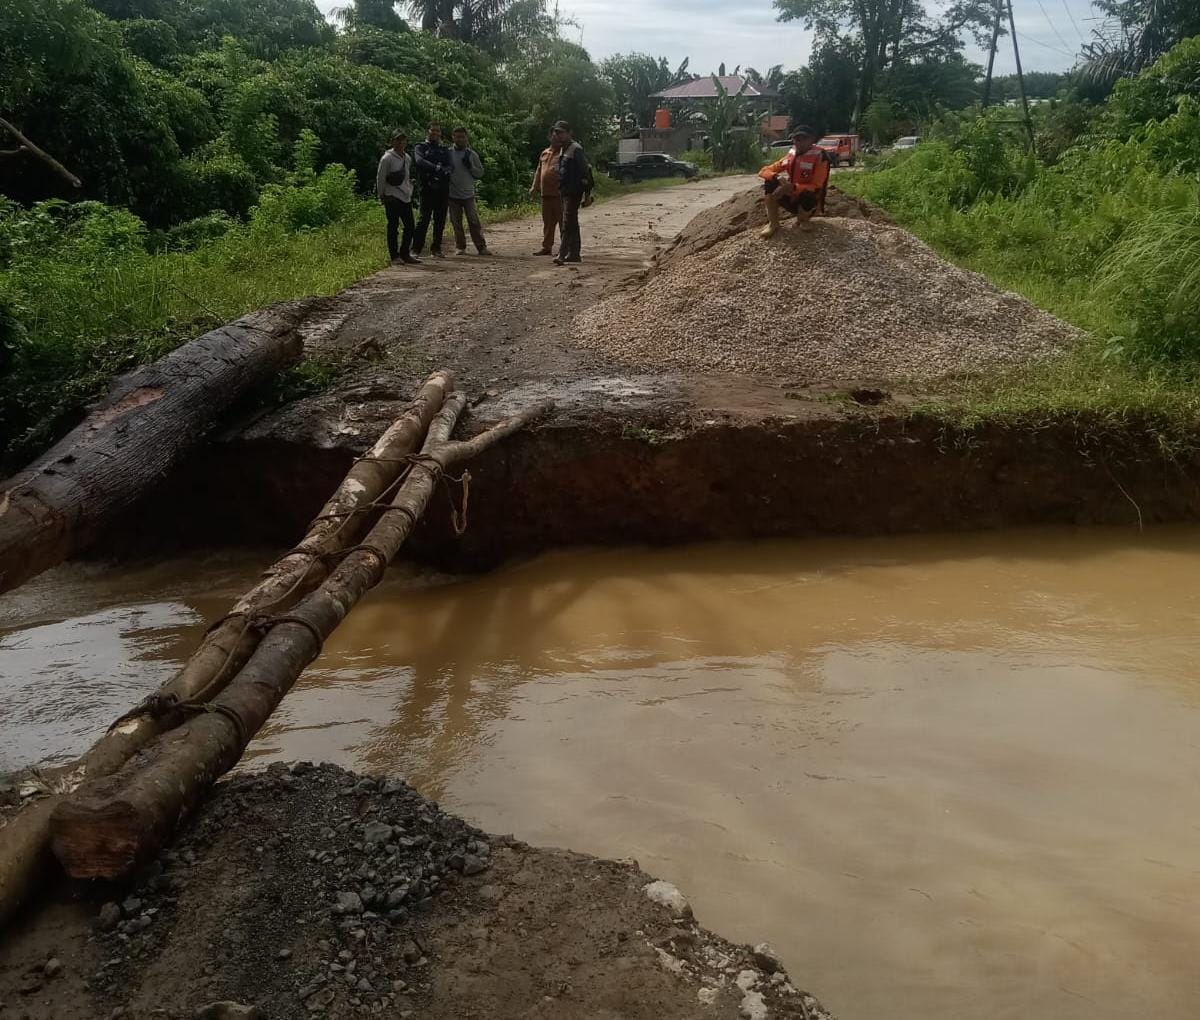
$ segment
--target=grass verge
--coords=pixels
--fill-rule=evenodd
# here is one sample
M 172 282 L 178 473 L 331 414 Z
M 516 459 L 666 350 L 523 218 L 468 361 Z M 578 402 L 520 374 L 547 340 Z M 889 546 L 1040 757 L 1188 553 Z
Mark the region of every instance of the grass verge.
M 1121 307 L 1097 291 L 1088 275 L 1043 271 L 1034 253 L 979 239 L 978 244 L 964 245 L 960 240 L 966 220 L 960 213 L 935 206 L 919 213 L 885 205 L 885 209 L 899 224 L 921 238 L 948 261 L 984 276 L 1000 288 L 1020 294 L 1032 303 L 1083 330 L 1086 335 L 1074 350 L 1059 358 L 985 376 L 958 377 L 933 386 L 913 411 L 961 427 L 1001 421 L 1035 426 L 1053 421 L 1076 420 L 1086 423 L 1148 427 L 1155 431 L 1164 445 L 1179 451 L 1200 446 L 1200 374 L 1192 364 L 1135 357 L 1122 350 L 1121 334 L 1127 327 Z M 867 173 L 837 175 L 836 186 L 849 193 L 872 197 Z

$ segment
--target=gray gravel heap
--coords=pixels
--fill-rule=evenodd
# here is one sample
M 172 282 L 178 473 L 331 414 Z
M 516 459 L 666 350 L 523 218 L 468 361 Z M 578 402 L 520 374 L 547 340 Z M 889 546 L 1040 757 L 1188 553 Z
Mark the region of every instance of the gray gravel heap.
M 271 1017 L 371 1015 L 409 1016 L 407 996 L 422 989 L 427 963 L 418 922 L 451 884 L 488 869 L 491 850 L 486 836 L 438 807 L 400 780 L 363 777 L 332 766 L 299 763 L 221 782 L 197 821 L 128 887 L 98 907 L 94 930 L 108 957 L 90 983 L 124 1015 L 119 1007 L 138 972 L 151 965 L 166 939 L 194 938 L 197 969 L 209 976 L 203 1000 L 229 999 L 270 1004 L 263 1011 Z M 236 903 L 237 922 L 212 916 L 211 899 Z M 200 1002 L 192 1002 L 162 1015 L 189 1017 Z
M 1079 336 L 1078 331 L 1013 294 L 999 290 L 981 276 L 950 265 L 916 237 L 898 227 L 857 219 L 814 219 L 811 232 L 796 231 L 787 220 L 777 236 L 766 242 L 753 230 L 743 231 L 690 258 L 675 261 L 632 291 L 618 292 L 583 312 L 574 322 L 574 338 L 583 346 L 640 369 L 716 370 L 747 374 L 766 374 L 813 381 L 862 379 L 915 380 L 1019 364 L 1061 353 Z

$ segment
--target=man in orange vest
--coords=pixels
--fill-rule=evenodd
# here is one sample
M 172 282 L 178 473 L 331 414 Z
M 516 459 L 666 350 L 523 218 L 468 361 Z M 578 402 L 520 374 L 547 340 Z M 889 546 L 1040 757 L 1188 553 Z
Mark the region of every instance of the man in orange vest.
M 764 199 L 769 223 L 763 230 L 761 236 L 767 238 L 773 237 L 779 227 L 781 207 L 796 216 L 796 228 L 810 230 L 809 221 L 814 213 L 823 214 L 830 168 L 827 155 L 815 145 L 819 136 L 807 125 L 796 125 L 791 130 L 793 145 L 786 156 L 761 170 L 759 176 L 764 179 Z

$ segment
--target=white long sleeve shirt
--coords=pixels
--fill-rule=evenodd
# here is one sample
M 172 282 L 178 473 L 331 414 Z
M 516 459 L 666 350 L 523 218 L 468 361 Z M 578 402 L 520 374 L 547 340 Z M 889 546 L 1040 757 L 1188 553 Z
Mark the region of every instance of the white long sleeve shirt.
M 413 163 L 411 156 L 407 151 L 402 158 L 390 147 L 383 154 L 378 165 L 376 181 L 376 191 L 379 199 L 394 198 L 407 203 L 412 201 L 413 183 L 412 177 Z M 399 184 L 392 184 L 387 181 L 388 175 L 401 170 L 405 172 L 403 181 Z

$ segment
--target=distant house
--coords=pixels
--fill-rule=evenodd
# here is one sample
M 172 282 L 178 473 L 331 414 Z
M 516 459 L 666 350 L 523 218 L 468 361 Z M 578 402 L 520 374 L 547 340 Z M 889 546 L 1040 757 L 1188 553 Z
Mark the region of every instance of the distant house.
M 653 128 L 642 128 L 640 132 L 642 151 L 661 151 L 676 155 L 685 155 L 690 150 L 703 147 L 705 137 L 702 127 L 684 122 L 675 122 L 668 111 L 675 107 L 683 106 L 694 110 L 718 98 L 717 80 L 728 94 L 736 96 L 740 93 L 746 104 L 761 112 L 765 109 L 767 122 L 784 121 L 781 132 L 786 131 L 786 117 L 780 118 L 772 116 L 775 102 L 779 97 L 778 91 L 764 84 L 754 84 L 743 75 L 708 75 L 680 83 L 650 96 L 663 108 Z M 766 136 L 765 124 L 762 135 Z
M 653 94 L 651 98 L 663 103 L 680 102 L 700 102 L 717 99 L 718 95 L 716 80 L 731 95 L 737 95 L 740 91 L 744 98 L 752 100 L 773 100 L 779 97 L 778 91 L 764 84 L 754 84 L 742 75 L 734 75 L 714 76 L 710 75 L 684 82 Z

